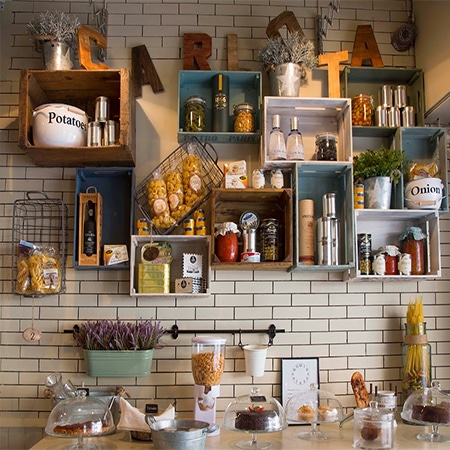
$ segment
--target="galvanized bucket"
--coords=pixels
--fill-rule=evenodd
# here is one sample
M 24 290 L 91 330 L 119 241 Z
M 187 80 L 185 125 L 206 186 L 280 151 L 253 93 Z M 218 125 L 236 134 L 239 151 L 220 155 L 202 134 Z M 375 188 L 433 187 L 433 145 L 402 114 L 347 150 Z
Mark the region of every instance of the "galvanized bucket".
M 298 97 L 300 94 L 301 76 L 302 70 L 300 64 L 290 63 L 286 63 L 275 66 L 269 73 L 270 78 L 271 92 L 273 96 L 277 96 Z
M 43 63 L 46 70 L 68 70 L 72 69 L 73 65 L 73 53 L 71 48 L 67 44 L 60 42 L 53 41 L 47 40 L 49 41 L 41 41 L 41 51 Z
M 392 186 L 391 178 L 387 176 L 388 177 L 371 177 L 364 180 L 364 198 L 365 208 L 372 209 L 390 209 Z

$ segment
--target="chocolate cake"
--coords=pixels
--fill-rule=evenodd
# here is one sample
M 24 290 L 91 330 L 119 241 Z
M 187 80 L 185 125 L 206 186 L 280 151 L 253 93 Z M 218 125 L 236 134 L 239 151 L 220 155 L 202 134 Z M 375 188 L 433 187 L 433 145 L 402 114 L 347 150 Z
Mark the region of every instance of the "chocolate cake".
M 412 410 L 412 419 L 423 422 L 435 423 L 450 424 L 450 404 L 447 402 L 442 402 L 437 405 L 413 405 Z
M 265 410 L 259 411 L 241 410 L 243 411 L 236 411 L 235 428 L 241 430 L 260 431 L 276 431 L 280 430 L 281 426 L 280 419 L 276 411 Z

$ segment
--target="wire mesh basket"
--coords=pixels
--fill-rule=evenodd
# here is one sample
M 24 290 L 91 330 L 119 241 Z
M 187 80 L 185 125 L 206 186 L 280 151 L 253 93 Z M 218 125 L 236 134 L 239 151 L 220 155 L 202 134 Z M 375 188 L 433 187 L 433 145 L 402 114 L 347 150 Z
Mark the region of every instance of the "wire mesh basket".
M 15 201 L 13 211 L 11 279 L 14 293 L 31 297 L 36 297 L 53 294 L 65 293 L 65 273 L 67 222 L 68 212 L 67 207 L 62 200 L 49 198 L 44 192 L 32 191 L 25 194 L 25 199 Z
M 158 234 L 169 234 L 187 217 L 209 197 L 213 189 L 217 187 L 222 183 L 224 175 L 217 164 L 218 156 L 213 146 L 208 143 L 203 144 L 193 135 L 182 144 L 157 166 L 137 187 L 135 191 L 135 198 L 139 208 L 145 218 L 153 224 L 152 229 Z M 173 208 L 174 202 L 170 199 L 174 196 L 170 191 L 171 182 L 164 182 L 170 174 L 180 176 L 181 186 L 178 191 L 180 195 L 177 199 L 177 209 Z M 161 180 L 165 194 L 164 200 L 151 198 L 160 196 L 152 187 L 152 183 Z M 191 171 L 193 166 L 191 158 L 196 159 L 199 163 L 197 173 L 193 175 Z M 161 225 L 161 217 L 167 220 Z M 207 149 L 207 145 L 211 151 Z M 158 212 L 156 207 L 158 204 Z

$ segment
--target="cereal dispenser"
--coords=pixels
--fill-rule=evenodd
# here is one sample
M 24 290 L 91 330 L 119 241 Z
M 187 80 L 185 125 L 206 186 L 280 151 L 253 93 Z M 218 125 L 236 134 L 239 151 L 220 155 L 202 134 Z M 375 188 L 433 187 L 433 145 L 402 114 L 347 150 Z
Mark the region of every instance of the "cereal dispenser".
M 197 336 L 192 338 L 192 371 L 195 384 L 194 387 L 194 419 L 200 421 L 208 422 L 210 425 L 214 425 L 216 420 L 216 399 L 220 394 L 220 381 L 224 370 L 226 338 L 206 336 Z M 220 428 L 215 432 L 208 435 L 211 436 L 219 434 Z

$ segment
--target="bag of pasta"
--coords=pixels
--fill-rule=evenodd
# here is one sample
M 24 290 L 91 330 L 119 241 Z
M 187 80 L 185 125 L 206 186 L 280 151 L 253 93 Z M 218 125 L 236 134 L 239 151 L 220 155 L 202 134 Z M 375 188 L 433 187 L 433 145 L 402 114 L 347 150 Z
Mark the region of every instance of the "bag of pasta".
M 175 169 L 171 169 L 166 173 L 165 178 L 169 207 L 171 216 L 176 220 L 180 219 L 182 217 L 189 211 L 190 207 L 184 203 L 184 194 L 183 185 L 182 174 L 179 170 Z
M 185 158 L 183 160 L 183 173 L 182 171 L 183 179 L 183 185 L 186 205 L 191 206 L 191 207 L 203 198 L 205 190 L 203 179 L 203 174 L 201 158 L 195 154 L 190 154 Z
M 155 172 L 151 180 L 147 184 L 147 196 L 151 212 L 153 225 L 157 228 L 169 228 L 177 222 L 171 216 L 168 201 L 166 184 L 162 176 L 159 172 Z

